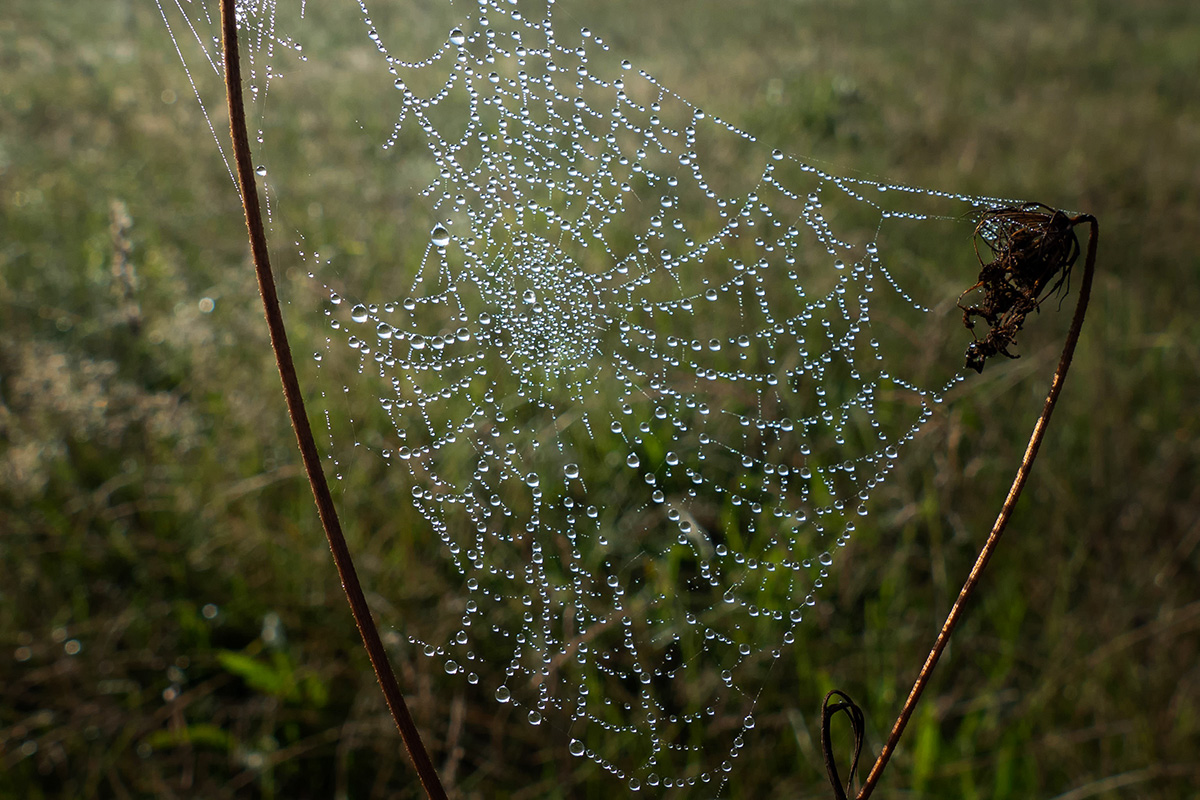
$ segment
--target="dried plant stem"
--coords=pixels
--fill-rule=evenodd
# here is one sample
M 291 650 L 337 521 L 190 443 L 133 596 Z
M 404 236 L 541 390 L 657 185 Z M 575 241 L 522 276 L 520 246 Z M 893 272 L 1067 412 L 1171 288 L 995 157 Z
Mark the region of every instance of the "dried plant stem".
M 348 602 L 391 713 L 427 794 L 432 800 L 442 800 L 446 795 L 403 697 L 359 582 L 320 462 L 320 458 L 306 413 L 280 309 L 269 256 L 250 152 L 241 82 L 239 49 L 233 0 L 220 0 L 226 89 L 236 169 L 260 292 L 288 409 L 317 507 Z
M 935 642 L 894 725 L 890 735 L 855 800 L 867 800 L 878 782 L 955 628 L 962 616 L 967 602 L 973 593 L 987 564 L 995 550 L 1029 475 L 1060 393 L 1078 341 L 1090 296 L 1099 233 L 1097 219 L 1087 214 L 1071 218 L 1071 226 L 1087 223 L 1090 227 L 1083 277 L 1075 311 L 1060 360 L 1042 411 L 1035 425 L 1021 463 L 998 517 Z

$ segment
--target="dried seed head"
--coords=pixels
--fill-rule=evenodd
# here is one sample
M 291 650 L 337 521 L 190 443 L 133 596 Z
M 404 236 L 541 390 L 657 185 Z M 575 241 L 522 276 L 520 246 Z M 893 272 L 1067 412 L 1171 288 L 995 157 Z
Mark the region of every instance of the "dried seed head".
M 1044 295 L 1055 292 L 1068 280 L 1071 268 L 1081 251 L 1072 221 L 1065 213 L 1037 203 L 1029 203 L 1016 207 L 998 208 L 985 210 L 975 229 L 977 255 L 981 268 L 977 283 L 960 296 L 958 305 L 963 311 L 963 323 L 976 337 L 966 351 L 966 366 L 981 373 L 987 359 L 998 354 L 1011 358 L 1018 357 L 1008 351 L 1029 313 L 1038 309 Z M 963 305 L 963 297 L 979 289 L 984 295 L 979 305 Z M 988 331 L 982 338 L 975 332 L 976 316 L 988 323 Z M 981 239 L 993 255 L 986 263 L 977 246 Z

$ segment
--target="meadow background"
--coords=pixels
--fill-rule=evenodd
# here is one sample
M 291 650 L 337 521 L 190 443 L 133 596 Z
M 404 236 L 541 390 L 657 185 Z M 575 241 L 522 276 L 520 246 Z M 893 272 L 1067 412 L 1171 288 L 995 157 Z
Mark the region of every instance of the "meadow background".
M 12 0 L 0 21 L 0 792 L 2 797 L 419 797 L 347 610 L 302 474 L 266 340 L 236 196 L 153 2 Z M 970 798 L 1179 798 L 1200 786 L 1200 272 L 1200 9 L 1184 2 L 884 0 L 595 2 L 567 4 L 572 14 L 682 95 L 830 171 L 969 193 L 1025 198 L 1094 214 L 1102 223 L 1098 281 L 1075 365 L 1020 509 L 876 796 Z M 835 685 L 853 695 L 868 714 L 868 754 L 877 751 L 1003 498 L 1053 369 L 1069 314 L 1042 314 L 1021 339 L 1021 361 L 994 364 L 955 393 L 908 453 L 909 467 L 889 482 L 900 505 L 876 531 L 858 538 L 805 635 L 759 702 L 757 735 L 739 759 L 726 797 L 829 797 L 817 747 L 820 696 Z M 400 678 L 447 784 L 458 797 L 607 797 L 620 790 L 579 764 L 550 756 L 546 730 L 530 728 L 409 652 L 402 635 L 405 614 L 436 613 L 441 559 L 416 515 L 395 501 L 403 476 L 361 464 L 347 470 L 338 499 L 371 601 L 384 622 Z M 313 285 L 285 266 L 281 280 L 299 353 L 324 334 Z M 347 145 L 317 138 L 310 146 L 333 153 Z M 332 79 L 355 81 L 354 63 Z

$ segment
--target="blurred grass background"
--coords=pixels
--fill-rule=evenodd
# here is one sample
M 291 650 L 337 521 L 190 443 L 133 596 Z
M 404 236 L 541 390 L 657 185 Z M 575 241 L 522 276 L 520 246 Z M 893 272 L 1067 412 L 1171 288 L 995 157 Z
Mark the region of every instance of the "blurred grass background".
M 0 755 L 0 795 L 12 797 L 419 797 L 346 610 L 289 432 L 250 271 L 238 202 L 153 3 L 13 0 L 0 23 Z M 1183 798 L 1200 785 L 1200 350 L 1195 316 L 1200 305 L 1200 9 L 1169 0 L 972 3 L 943 0 L 724 3 L 714 0 L 564 3 L 559 22 L 586 24 L 681 94 L 826 169 L 936 188 L 1031 199 L 1095 214 L 1102 224 L 1098 284 L 1073 371 L 1020 510 L 876 797 L 1031 798 Z M 821 694 L 835 685 L 850 692 L 868 713 L 868 752 L 877 751 L 1004 495 L 1055 363 L 1067 314 L 1042 315 L 1022 338 L 1021 361 L 994 365 L 955 394 L 909 453 L 909 468 L 890 482 L 903 505 L 869 536 L 860 536 L 820 610 L 759 701 L 757 735 L 739 758 L 726 797 L 827 797 L 815 730 Z M 607 780 L 549 756 L 545 736 L 412 657 L 402 635 L 405 615 L 436 613 L 444 565 L 414 515 L 395 499 L 401 476 L 357 463 L 342 483 L 341 507 L 372 602 L 386 624 L 402 682 L 448 784 L 459 797 L 608 797 L 615 789 Z M 283 275 L 298 352 L 323 333 L 313 287 L 298 274 Z

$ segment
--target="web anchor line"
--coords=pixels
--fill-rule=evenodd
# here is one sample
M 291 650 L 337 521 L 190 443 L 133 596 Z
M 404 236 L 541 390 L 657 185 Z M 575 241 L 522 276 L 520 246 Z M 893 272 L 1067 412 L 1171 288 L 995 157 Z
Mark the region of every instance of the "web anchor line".
M 1064 212 L 1039 206 L 1047 211 L 1031 224 L 1027 219 L 1018 224 L 1018 229 L 1026 234 L 1025 251 L 1016 249 L 1000 254 L 1000 260 L 1010 257 L 1020 258 L 1044 246 L 1044 241 L 1027 236 L 1032 231 L 1039 232 L 1041 223 L 1064 219 L 1071 228 L 1085 224 L 1089 226 L 1083 278 L 1074 314 L 1046 401 L 1033 429 L 1026 450 L 1000 512 L 962 588 L 945 621 L 883 748 L 855 800 L 868 800 L 879 781 L 926 687 L 939 660 L 980 581 L 983 571 L 994 553 L 1029 476 L 1066 378 L 1083 325 L 1093 281 L 1099 230 L 1098 221 L 1088 213 L 1067 218 Z M 835 800 L 845 800 L 854 778 L 861 742 L 861 710 L 842 692 L 834 690 L 825 698 L 822 721 L 823 743 L 827 771 L 834 789 Z M 829 736 L 829 721 L 833 714 L 843 710 L 855 720 L 855 747 L 846 793 L 840 786 Z M 1040 263 L 1045 280 L 1040 282 L 1037 294 L 1047 281 L 1062 273 L 1064 281 L 1074 257 L 1069 255 L 1060 263 Z M 843 702 L 830 707 L 829 700 L 836 694 Z M 968 349 L 968 366 L 975 368 L 970 358 L 975 351 Z

